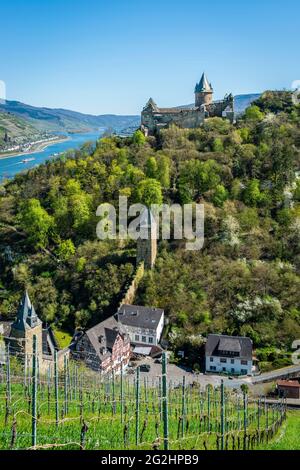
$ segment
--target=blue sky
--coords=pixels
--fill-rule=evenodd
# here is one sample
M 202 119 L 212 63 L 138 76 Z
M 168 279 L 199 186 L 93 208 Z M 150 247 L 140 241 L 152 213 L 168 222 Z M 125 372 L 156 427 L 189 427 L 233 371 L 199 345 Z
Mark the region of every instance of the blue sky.
M 222 98 L 227 91 L 236 94 L 258 92 L 268 89 L 290 88 L 292 81 L 300 79 L 300 49 L 299 45 L 300 17 L 300 2 L 293 0 L 286 2 L 275 0 L 152 0 L 147 2 L 128 0 L 0 0 L 0 80 L 6 81 L 7 99 L 15 99 L 37 106 L 61 107 L 94 114 L 112 113 L 123 114 L 138 114 L 150 95 L 160 106 L 172 106 L 193 102 L 193 88 L 204 69 L 215 90 L 216 98 Z

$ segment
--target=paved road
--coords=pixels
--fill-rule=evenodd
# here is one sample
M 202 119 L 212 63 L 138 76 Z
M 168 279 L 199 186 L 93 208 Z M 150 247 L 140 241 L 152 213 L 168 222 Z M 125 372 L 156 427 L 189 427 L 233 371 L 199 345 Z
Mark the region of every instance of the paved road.
M 281 378 L 287 377 L 292 374 L 300 373 L 300 365 L 291 366 L 273 371 L 264 373 L 258 376 L 253 377 L 235 378 L 231 380 L 227 377 L 216 375 L 196 374 L 174 364 L 168 364 L 168 381 L 174 386 L 178 385 L 182 382 L 184 375 L 187 385 L 197 381 L 201 387 L 205 388 L 206 385 L 210 384 L 214 386 L 219 386 L 223 378 L 224 382 L 224 385 L 229 388 L 240 388 L 241 384 L 253 385 L 257 385 L 275 381 Z M 147 378 L 149 385 L 158 383 L 158 380 L 161 375 L 161 364 L 156 364 L 153 359 L 149 357 L 146 357 L 139 360 L 134 363 L 137 367 L 143 364 L 150 364 L 150 372 L 139 372 L 142 379 Z M 134 373 L 128 376 L 134 379 Z
M 184 376 L 187 384 L 197 382 L 201 387 L 205 388 L 206 385 L 210 384 L 214 386 L 220 386 L 222 378 L 226 387 L 235 388 L 239 388 L 242 383 L 246 383 L 245 379 L 236 379 L 230 380 L 219 375 L 214 375 L 196 374 L 186 370 L 185 369 L 174 364 L 168 364 L 168 380 L 171 385 L 174 386 L 181 384 Z M 142 379 L 147 378 L 149 385 L 153 385 L 156 384 L 161 376 L 161 364 L 156 364 L 152 358 L 148 357 L 139 360 L 134 363 L 137 367 L 143 364 L 150 364 L 150 372 L 139 372 Z M 134 378 L 134 374 L 127 376 Z
M 251 382 L 253 384 L 257 384 L 266 382 L 270 382 L 283 378 L 287 378 L 295 374 L 299 374 L 300 376 L 300 365 L 295 365 L 291 366 L 276 370 L 264 373 L 258 376 L 254 377 L 252 377 Z

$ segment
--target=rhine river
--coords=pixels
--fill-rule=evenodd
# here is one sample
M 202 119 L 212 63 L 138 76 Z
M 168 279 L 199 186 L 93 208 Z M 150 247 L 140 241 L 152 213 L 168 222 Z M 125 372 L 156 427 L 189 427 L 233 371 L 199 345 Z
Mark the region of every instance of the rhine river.
M 100 130 L 97 132 L 70 134 L 68 135 L 69 139 L 52 144 L 42 150 L 35 153 L 28 153 L 20 155 L 14 155 L 0 159 L 0 182 L 4 179 L 13 177 L 18 173 L 26 171 L 35 167 L 49 159 L 49 161 L 54 154 L 59 154 L 71 149 L 79 149 L 85 142 L 90 141 L 96 142 L 103 132 Z M 23 164 L 24 159 L 31 159 Z

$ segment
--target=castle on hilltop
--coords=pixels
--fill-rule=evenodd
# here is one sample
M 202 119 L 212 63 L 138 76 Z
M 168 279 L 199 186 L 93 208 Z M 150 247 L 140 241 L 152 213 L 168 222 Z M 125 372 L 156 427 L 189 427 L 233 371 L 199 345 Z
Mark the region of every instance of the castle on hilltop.
M 147 135 L 152 135 L 161 129 L 169 127 L 172 123 L 182 128 L 195 128 L 200 126 L 206 118 L 213 117 L 223 117 L 228 119 L 232 122 L 234 119 L 234 99 L 232 94 L 226 95 L 223 100 L 217 101 L 213 101 L 213 89 L 204 72 L 200 82 L 196 84 L 195 91 L 195 105 L 192 107 L 187 106 L 183 107 L 163 108 L 159 108 L 152 98 L 149 99 L 141 114 L 141 130 Z

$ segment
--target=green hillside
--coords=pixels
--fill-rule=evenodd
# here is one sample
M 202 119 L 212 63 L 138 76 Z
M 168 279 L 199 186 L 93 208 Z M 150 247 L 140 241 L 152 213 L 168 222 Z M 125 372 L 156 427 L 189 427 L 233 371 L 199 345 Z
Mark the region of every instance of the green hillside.
M 34 139 L 40 136 L 41 132 L 39 131 L 25 119 L 15 116 L 11 114 L 0 112 L 0 151 L 6 147 L 20 144 L 29 140 Z
M 184 203 L 202 202 L 205 207 L 205 243 L 202 251 L 186 251 L 184 241 L 159 241 L 159 253 L 154 270 L 146 274 L 140 285 L 136 302 L 164 308 L 169 321 L 168 330 L 171 348 L 190 350 L 189 363 L 197 364 L 195 340 L 210 333 L 219 333 L 248 336 L 253 340 L 258 359 L 264 368 L 286 365 L 290 362 L 292 342 L 300 337 L 300 190 L 300 107 L 293 105 L 290 92 L 264 94 L 235 124 L 220 118 L 207 119 L 198 129 L 181 129 L 174 127 L 161 131 L 157 137 L 146 138 L 139 130 L 129 138 L 112 137 L 100 139 L 95 149 L 87 146 L 70 157 L 48 162 L 5 184 L 0 193 L 0 313 L 4 317 L 12 316 L 16 311 L 20 297 L 26 285 L 41 318 L 73 333 L 74 327 L 85 327 L 101 320 L 113 313 L 133 272 L 135 263 L 135 242 L 120 243 L 116 240 L 98 241 L 96 234 L 98 204 L 108 201 L 117 207 L 119 194 L 128 196 L 128 203 Z
M 111 128 L 117 130 L 130 127 L 139 127 L 140 123 L 140 116 L 104 115 L 95 116 L 95 115 L 84 114 L 68 110 L 60 109 L 41 108 L 32 106 L 16 101 L 7 101 L 3 104 L 0 103 L 0 111 L 9 112 L 17 116 L 25 119 L 41 131 L 52 131 L 56 132 L 69 131 L 87 131 L 102 128 Z

